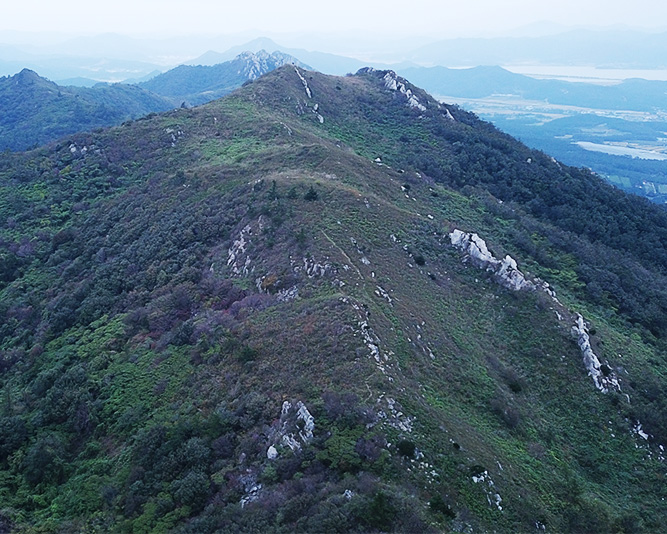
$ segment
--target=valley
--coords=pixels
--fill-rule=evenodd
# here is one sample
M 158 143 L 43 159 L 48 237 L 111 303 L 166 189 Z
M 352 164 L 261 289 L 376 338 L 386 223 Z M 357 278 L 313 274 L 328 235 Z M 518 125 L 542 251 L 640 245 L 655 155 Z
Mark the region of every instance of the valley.
M 525 99 L 517 95 L 493 95 L 481 98 L 439 95 L 440 101 L 455 103 L 474 112 L 479 116 L 532 146 L 541 149 L 567 164 L 591 168 L 619 187 L 631 193 L 649 197 L 660 203 L 667 201 L 667 177 L 666 170 L 653 162 L 667 161 L 667 111 L 660 109 L 648 111 L 590 108 Z

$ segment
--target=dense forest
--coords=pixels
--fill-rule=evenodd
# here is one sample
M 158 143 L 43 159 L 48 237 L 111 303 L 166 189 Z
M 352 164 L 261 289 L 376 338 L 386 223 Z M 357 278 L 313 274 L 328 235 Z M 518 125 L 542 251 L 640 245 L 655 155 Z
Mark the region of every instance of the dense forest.
M 133 85 L 115 84 L 97 84 L 94 88 L 62 87 L 41 77 L 35 72 L 25 69 L 14 76 L 0 78 L 0 150 L 23 150 L 52 141 L 63 136 L 100 127 L 116 125 L 126 120 L 141 117 L 151 112 L 166 111 L 173 106 L 163 98 Z

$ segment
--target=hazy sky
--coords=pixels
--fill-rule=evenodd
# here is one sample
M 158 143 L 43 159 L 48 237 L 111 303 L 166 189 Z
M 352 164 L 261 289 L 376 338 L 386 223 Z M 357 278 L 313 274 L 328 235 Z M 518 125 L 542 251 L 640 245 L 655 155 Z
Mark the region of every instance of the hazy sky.
M 529 24 L 546 21 L 569 26 L 585 25 L 604 26 L 620 24 L 635 27 L 667 29 L 667 3 L 660 0 L 575 0 L 544 1 L 536 0 L 414 0 L 388 1 L 338 0 L 331 2 L 293 0 L 217 1 L 211 0 L 11 0 L 3 5 L 0 30 L 39 31 L 61 31 L 67 33 L 90 33 L 113 32 L 130 34 L 149 33 L 155 34 L 234 33 L 251 30 L 261 33 L 292 32 L 332 32 L 350 30 L 363 30 L 373 33 L 412 35 L 423 33 L 444 38 L 466 35 L 480 36 L 500 33 Z

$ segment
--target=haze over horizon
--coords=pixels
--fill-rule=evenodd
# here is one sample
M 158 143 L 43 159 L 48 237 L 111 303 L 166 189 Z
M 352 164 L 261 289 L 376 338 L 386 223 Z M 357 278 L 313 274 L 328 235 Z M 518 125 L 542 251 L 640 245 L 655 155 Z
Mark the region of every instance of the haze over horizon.
M 621 27 L 653 31 L 666 31 L 667 5 L 645 0 L 634 2 L 632 10 L 628 10 L 627 3 L 616 0 L 609 2 L 596 1 L 583 3 L 573 0 L 562 1 L 556 10 L 550 5 L 517 0 L 500 4 L 487 0 L 465 3 L 416 0 L 406 9 L 405 3 L 391 2 L 378 9 L 376 4 L 343 0 L 334 4 L 317 5 L 299 0 L 288 0 L 279 5 L 263 0 L 254 3 L 251 14 L 245 4 L 215 3 L 208 0 L 193 0 L 186 5 L 172 0 L 147 0 L 92 4 L 83 0 L 66 0 L 56 3 L 46 3 L 39 0 L 28 0 L 7 5 L 0 27 L 0 35 L 6 38 L 14 32 L 42 32 L 69 36 L 114 33 L 137 36 L 167 37 L 191 35 L 216 35 L 229 34 L 290 39 L 300 34 L 319 35 L 324 39 L 337 35 L 354 36 L 357 41 L 400 41 L 406 38 L 428 40 L 464 37 L 489 37 L 526 33 L 551 33 L 560 27 L 566 29 L 585 26 L 595 28 Z

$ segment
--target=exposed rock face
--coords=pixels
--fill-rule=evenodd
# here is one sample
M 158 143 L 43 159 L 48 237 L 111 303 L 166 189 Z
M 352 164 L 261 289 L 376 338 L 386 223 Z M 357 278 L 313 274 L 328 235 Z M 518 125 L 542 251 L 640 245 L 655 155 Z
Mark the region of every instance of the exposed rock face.
M 403 95 L 407 100 L 407 105 L 420 111 L 425 112 L 427 108 L 419 99 L 415 93 L 408 87 L 405 80 L 397 75 L 394 71 L 390 70 L 384 71 L 378 71 L 371 67 L 366 67 L 359 70 L 358 73 L 370 73 L 377 72 L 381 75 L 384 73 L 383 79 L 385 88 L 391 91 L 395 91 Z
M 649 434 L 648 434 L 643 430 L 642 425 L 638 420 L 634 426 L 633 426 L 632 430 L 636 435 L 640 437 L 644 440 L 646 441 L 650 438 Z
M 468 254 L 473 264 L 478 267 L 494 273 L 498 282 L 505 287 L 512 290 L 535 289 L 536 287 L 534 283 L 526 279 L 525 275 L 518 269 L 516 261 L 512 257 L 508 255 L 502 260 L 496 259 L 488 249 L 484 240 L 479 237 L 476 233 L 466 233 L 456 229 L 448 235 L 452 245 Z
M 243 262 L 241 258 L 246 254 L 246 247 L 249 243 L 249 238 L 252 234 L 252 228 L 250 224 L 247 224 L 242 230 L 237 240 L 234 241 L 228 252 L 228 259 L 227 264 L 235 275 L 245 275 L 249 274 L 251 260 L 249 256 L 245 256 L 245 262 Z
M 500 495 L 497 491 L 494 483 L 489 473 L 485 470 L 480 474 L 472 476 L 472 479 L 475 484 L 482 484 L 486 486 L 485 491 L 488 502 L 490 506 L 495 506 L 500 511 L 504 510 L 501 504 L 502 500 Z
M 304 87 L 307 96 L 310 100 L 312 97 L 312 93 L 307 81 L 296 66 L 294 66 L 294 69 L 296 73 L 301 81 Z
M 382 408 L 378 409 L 377 414 L 378 420 L 385 422 L 388 425 L 402 432 L 410 434 L 413 430 L 414 417 L 408 416 L 404 414 L 401 407 L 396 400 L 383 394 L 377 399 L 378 406 L 386 405 L 386 409 Z
M 299 61 L 292 56 L 276 51 L 269 54 L 266 50 L 261 50 L 255 53 L 248 51 L 242 53 L 237 56 L 234 61 L 240 62 L 243 66 L 239 73 L 243 73 L 249 80 L 254 80 L 267 73 L 281 66 L 290 64 L 301 65 Z
M 294 272 L 299 273 L 301 272 L 305 274 L 310 278 L 325 276 L 328 272 L 332 270 L 332 266 L 327 260 L 322 263 L 316 261 L 314 257 L 310 256 L 302 258 L 302 265 L 299 265 L 298 262 L 290 257 L 290 263 Z
M 385 289 L 378 285 L 376 287 L 375 294 L 379 297 L 384 298 L 392 307 L 393 305 L 393 300 L 389 294 Z
M 281 444 L 289 448 L 293 451 L 300 450 L 302 446 L 311 442 L 313 438 L 313 432 L 315 424 L 314 419 L 303 402 L 299 401 L 295 404 L 288 401 L 284 401 L 281 412 L 279 434 L 278 438 Z M 277 458 L 277 450 L 274 446 L 270 446 L 267 452 L 267 458 L 274 450 Z
M 599 390 L 605 393 L 612 389 L 620 390 L 618 379 L 609 366 L 601 363 L 599 359 L 592 349 L 590 342 L 590 337 L 583 318 L 580 314 L 577 314 L 577 320 L 572 329 L 577 338 L 577 342 L 582 353 L 584 364 L 589 374 L 593 379 L 596 386 Z
M 352 301 L 346 297 L 341 297 L 341 302 L 351 305 L 353 309 L 359 314 L 359 320 L 358 324 L 359 330 L 355 331 L 355 335 L 359 334 L 368 350 L 369 349 L 371 357 L 375 360 L 377 367 L 387 378 L 390 382 L 395 379 L 388 374 L 388 368 L 391 364 L 390 357 L 395 354 L 391 351 L 381 350 L 381 341 L 372 328 L 369 323 L 369 312 L 356 302 Z
M 417 97 L 396 74 L 395 72 L 390 70 L 385 74 L 384 79 L 386 88 L 393 91 L 397 91 L 406 96 L 408 106 L 422 111 L 426 111 L 426 107 L 421 103 Z
M 475 266 L 493 272 L 498 283 L 511 290 L 537 290 L 548 294 L 556 304 L 556 314 L 560 321 L 562 317 L 560 310 L 567 316 L 573 316 L 572 312 L 568 310 L 559 302 L 549 284 L 538 278 L 529 281 L 519 269 L 516 262 L 509 254 L 502 260 L 496 259 L 489 250 L 484 240 L 474 233 L 468 233 L 455 229 L 448 235 L 453 246 L 465 252 Z M 573 334 L 582 353 L 584 365 L 595 384 L 596 388 L 605 394 L 611 389 L 620 391 L 620 386 L 618 378 L 609 365 L 601 363 L 598 357 L 591 348 L 590 337 L 583 318 L 580 314 L 576 314 L 577 318 L 576 322 L 572 329 Z
M 244 491 L 244 495 L 240 502 L 242 508 L 249 503 L 255 501 L 259 498 L 262 488 L 262 484 L 257 482 L 257 475 L 250 470 L 238 478 Z

